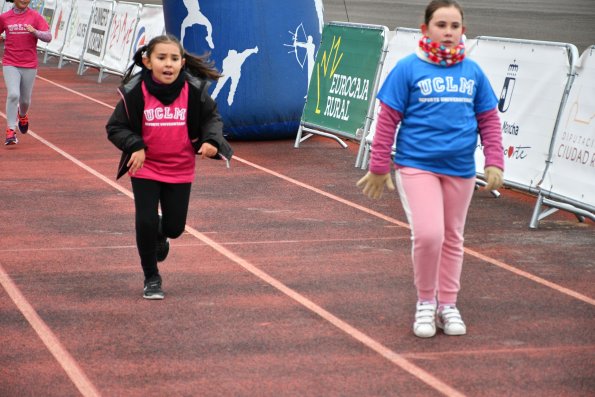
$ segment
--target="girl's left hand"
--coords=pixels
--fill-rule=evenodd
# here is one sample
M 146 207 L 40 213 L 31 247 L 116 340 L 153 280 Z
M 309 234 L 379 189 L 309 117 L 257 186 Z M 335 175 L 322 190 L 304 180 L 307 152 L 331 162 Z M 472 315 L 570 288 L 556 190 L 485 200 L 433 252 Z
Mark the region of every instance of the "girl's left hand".
M 500 189 L 503 185 L 503 171 L 495 166 L 487 166 L 484 170 L 485 179 L 487 184 L 485 189 L 491 191 Z
M 31 33 L 35 33 L 36 29 L 31 25 L 25 25 L 25 28 Z
M 198 153 L 203 159 L 208 157 L 211 158 L 216 156 L 218 151 L 216 147 L 211 144 L 207 142 L 206 142 L 201 145 L 201 146 L 198 152 Z
M 395 187 L 392 181 L 391 174 L 390 172 L 382 175 L 375 174 L 368 171 L 356 184 L 357 187 L 361 187 L 365 195 L 372 199 L 378 199 L 382 196 L 385 186 L 391 191 L 394 191 Z

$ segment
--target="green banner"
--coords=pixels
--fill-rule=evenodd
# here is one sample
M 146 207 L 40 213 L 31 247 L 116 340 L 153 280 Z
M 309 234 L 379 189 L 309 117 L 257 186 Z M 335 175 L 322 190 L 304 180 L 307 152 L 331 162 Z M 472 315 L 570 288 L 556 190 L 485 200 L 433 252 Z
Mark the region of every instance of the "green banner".
M 375 82 L 385 40 L 385 32 L 382 26 L 374 26 L 338 24 L 331 23 L 324 26 L 320 45 L 317 55 L 308 90 L 307 98 L 301 121 L 304 126 L 316 129 L 317 127 L 325 131 L 329 131 L 350 137 L 355 137 L 358 129 L 364 128 L 371 101 L 375 100 Z

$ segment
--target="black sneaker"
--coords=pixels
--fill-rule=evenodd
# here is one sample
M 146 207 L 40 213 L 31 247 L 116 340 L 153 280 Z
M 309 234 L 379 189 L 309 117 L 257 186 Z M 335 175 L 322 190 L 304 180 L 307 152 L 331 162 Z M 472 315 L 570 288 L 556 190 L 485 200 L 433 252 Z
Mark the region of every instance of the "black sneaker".
M 158 262 L 162 262 L 167 258 L 169 251 L 170 244 L 169 243 L 169 239 L 163 235 L 162 228 L 162 218 L 163 217 L 159 216 L 159 220 L 158 233 L 156 245 L 156 257 Z
M 162 280 L 160 276 L 156 276 L 149 280 L 145 280 L 144 285 L 144 289 L 143 298 L 148 299 L 155 300 L 159 300 L 164 299 L 164 295 L 163 291 L 161 287 L 162 283 Z
M 22 117 L 18 111 L 17 113 L 17 118 L 19 131 L 23 134 L 27 134 L 29 127 L 29 121 L 27 113 L 23 116 Z

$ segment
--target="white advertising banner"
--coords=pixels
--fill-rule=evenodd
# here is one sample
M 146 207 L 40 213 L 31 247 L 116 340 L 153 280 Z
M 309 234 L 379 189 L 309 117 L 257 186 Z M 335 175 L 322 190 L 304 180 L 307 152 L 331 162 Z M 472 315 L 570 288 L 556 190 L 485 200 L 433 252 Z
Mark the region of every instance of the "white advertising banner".
M 114 2 L 113 0 L 95 0 L 91 16 L 90 27 L 85 42 L 83 57 L 84 62 L 93 65 L 99 65 L 102 59 L 104 54 L 108 31 L 112 17 Z
M 108 38 L 104 56 L 102 60 L 102 67 L 121 73 L 123 73 L 130 61 L 130 54 L 136 27 L 141 9 L 141 5 L 137 3 L 118 2 L 114 10 L 112 21 L 108 34 Z
M 165 27 L 163 11 L 163 7 L 160 5 L 143 5 L 139 18 L 129 56 L 130 61 L 135 53 L 136 53 L 137 49 L 148 43 L 153 38 L 165 33 Z M 133 73 L 140 71 L 140 67 L 136 66 Z
M 541 186 L 544 193 L 551 192 L 588 205 L 595 209 L 595 46 L 591 46 L 581 56 L 576 68 L 576 76 L 570 91 L 561 119 L 560 125 L 554 141 L 551 164 L 545 179 Z
M 29 4 L 29 8 L 34 10 L 41 14 L 46 2 L 45 0 L 31 0 Z
M 83 53 L 86 36 L 88 30 L 94 2 L 93 0 L 76 0 L 72 5 L 72 9 L 69 21 L 64 44 L 61 54 L 66 57 L 73 59 L 80 59 Z
M 165 26 L 163 12 L 163 7 L 159 5 L 143 5 L 138 23 L 135 30 L 134 39 L 132 45 L 131 52 L 129 55 L 130 61 L 138 48 L 148 43 L 154 37 L 164 34 L 165 30 Z
M 51 30 L 51 28 L 56 10 L 57 0 L 45 0 L 43 4 L 44 4 L 42 9 L 39 13 L 43 16 Z M 43 42 L 45 41 L 38 40 L 37 47 L 41 49 L 45 49 L 49 43 Z
M 53 25 L 52 24 L 53 19 L 57 6 L 57 0 L 45 0 L 43 4 L 43 7 L 39 12 L 45 19 L 49 26 Z
M 564 44 L 482 37 L 478 37 L 468 56 L 479 64 L 488 77 L 495 92 L 499 99 L 498 108 L 502 124 L 502 133 L 505 162 L 504 181 L 525 187 L 535 187 L 543 175 L 559 111 L 570 71 L 568 46 Z M 484 160 L 482 149 L 479 144 L 476 153 L 476 165 L 479 172 L 483 172 Z
M 14 4 L 10 2 L 5 2 L 2 7 L 2 13 L 3 13 L 11 9 L 13 9 L 12 8 Z
M 66 37 L 68 24 L 72 9 L 73 1 L 77 0 L 59 0 L 56 5 L 55 14 L 50 27 L 52 35 L 52 40 L 46 47 L 46 51 L 57 54 L 59 54 L 63 48 Z

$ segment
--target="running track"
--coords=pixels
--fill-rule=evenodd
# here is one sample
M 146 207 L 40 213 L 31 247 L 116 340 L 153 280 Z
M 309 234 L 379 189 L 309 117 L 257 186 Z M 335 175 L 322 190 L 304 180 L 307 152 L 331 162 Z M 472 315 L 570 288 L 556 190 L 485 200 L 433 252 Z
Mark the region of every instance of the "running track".
M 17 146 L 0 149 L 0 236 L 0 396 L 436 396 L 592 396 L 595 392 L 595 317 L 594 260 L 595 225 L 591 222 L 580 223 L 570 214 L 558 213 L 543 220 L 537 231 L 527 229 L 534 198 L 505 189 L 499 199 L 477 190 L 469 215 L 460 307 L 469 329 L 466 337 L 448 337 L 441 334 L 427 341 L 412 336 L 411 327 L 415 298 L 411 274 L 409 230 L 396 195 L 375 202 L 365 198 L 353 185 L 363 172 L 353 167 L 358 145 L 350 141 L 348 150 L 325 138 L 313 138 L 294 150 L 292 141 L 232 142 L 237 154 L 230 170 L 215 160 L 199 161 L 185 235 L 173 242 L 169 258 L 161 267 L 167 299 L 161 302 L 144 301 L 141 296 L 142 277 L 134 243 L 133 206 L 129 180 L 113 180 L 119 155 L 106 139 L 104 126 L 118 98 L 115 92 L 119 79 L 113 75 L 98 85 L 96 70 L 77 77 L 75 64 L 58 69 L 54 60 L 40 67 L 31 114 L 31 131 Z

